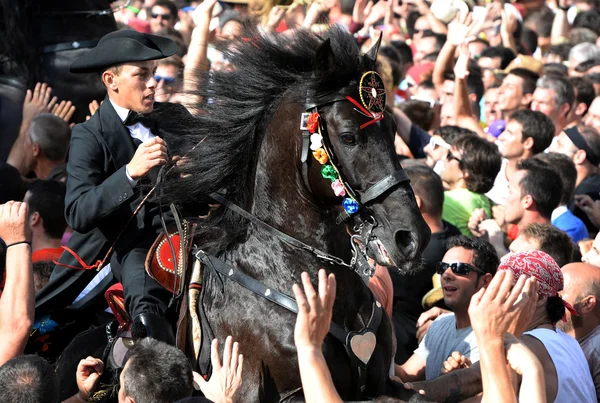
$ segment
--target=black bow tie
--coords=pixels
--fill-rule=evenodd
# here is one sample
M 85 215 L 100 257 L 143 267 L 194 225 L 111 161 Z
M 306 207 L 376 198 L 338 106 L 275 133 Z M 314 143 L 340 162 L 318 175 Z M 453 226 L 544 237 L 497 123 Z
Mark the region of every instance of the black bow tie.
M 140 122 L 144 119 L 144 115 L 141 114 L 133 111 L 129 111 L 129 112 L 124 122 L 123 122 L 125 126 L 131 126 L 136 124 Z

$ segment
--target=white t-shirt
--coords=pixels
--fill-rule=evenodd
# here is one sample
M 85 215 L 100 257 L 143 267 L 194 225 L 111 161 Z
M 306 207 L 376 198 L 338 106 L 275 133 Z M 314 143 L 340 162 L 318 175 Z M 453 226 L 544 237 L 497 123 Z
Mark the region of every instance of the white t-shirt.
M 496 177 L 492 189 L 488 192 L 486 194 L 487 197 L 496 204 L 501 205 L 505 205 L 508 193 L 508 179 L 506 173 L 506 168 L 508 163 L 508 159 L 503 159 L 502 162 L 501 168 Z
M 472 363 L 479 361 L 479 353 L 474 332 L 470 326 L 462 329 L 457 329 L 454 313 L 448 313 L 440 316 L 433 322 L 425 336 L 414 353 L 426 360 L 426 380 L 434 379 L 440 376 L 443 364 L 452 353 L 452 352 L 457 351 L 470 359 Z

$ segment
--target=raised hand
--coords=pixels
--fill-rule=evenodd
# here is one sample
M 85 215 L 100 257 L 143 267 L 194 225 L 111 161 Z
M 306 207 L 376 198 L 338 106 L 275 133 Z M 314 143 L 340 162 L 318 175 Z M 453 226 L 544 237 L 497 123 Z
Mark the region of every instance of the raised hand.
M 576 205 L 587 215 L 590 220 L 595 226 L 599 226 L 600 222 L 600 200 L 594 201 L 589 195 L 585 194 L 575 195 L 574 197 Z
M 51 98 L 52 89 L 45 83 L 37 83 L 33 90 L 27 90 L 23 106 L 23 122 L 28 124 L 36 115 L 43 113 L 49 113 L 55 105 L 57 101 L 56 97 Z
M 167 146 L 165 141 L 159 137 L 155 137 L 142 143 L 137 149 L 131 161 L 126 166 L 127 173 L 134 180 L 138 180 L 146 176 L 150 171 L 154 167 L 166 164 L 168 159 L 167 154 Z
M 216 403 L 231 403 L 235 394 L 242 384 L 243 358 L 243 354 L 238 354 L 239 346 L 237 342 L 233 343 L 233 338 L 229 335 L 226 339 L 223 355 L 223 361 L 222 364 L 218 352 L 218 339 L 213 339 L 211 346 L 211 355 L 212 373 L 209 381 L 204 380 L 200 375 L 194 372 L 194 380 L 198 383 L 203 394 L 210 400 Z
M 356 23 L 362 24 L 365 22 L 365 18 L 369 15 L 373 6 L 373 2 L 366 0 L 356 0 L 353 8 L 352 19 Z
M 455 77 L 458 79 L 465 80 L 469 76 L 469 72 L 468 67 L 470 59 L 470 52 L 466 43 L 462 43 L 459 48 L 459 55 L 458 59 L 455 64 L 454 71 Z
M 474 21 L 471 13 L 468 13 L 464 15 L 459 14 L 449 25 L 448 34 L 447 40 L 451 42 L 453 45 L 458 46 L 464 43 L 470 37 L 476 35 L 475 30 L 477 26 L 477 21 Z
M 93 100 L 88 106 L 90 114 L 91 115 L 86 116 L 86 120 L 89 120 L 96 112 L 100 106 L 103 102 L 99 103 L 95 100 Z
M 312 284 L 308 273 L 304 272 L 301 275 L 304 290 L 304 294 L 297 283 L 293 285 L 293 290 L 298 306 L 298 314 L 295 327 L 294 336 L 295 343 L 298 350 L 305 348 L 314 348 L 320 350 L 325 337 L 329 331 L 332 316 L 332 312 L 336 291 L 336 283 L 335 276 L 331 273 L 328 277 L 324 269 L 320 269 L 318 275 L 319 279 L 318 294 L 316 292 Z
M 77 368 L 76 375 L 76 379 L 79 392 L 79 397 L 84 401 L 87 399 L 96 391 L 99 381 L 104 369 L 104 363 L 99 359 L 89 356 L 87 358 L 80 361 Z
M 69 123 L 76 109 L 76 108 L 71 101 L 66 101 L 62 100 L 59 104 L 54 105 L 50 112 L 64 120 L 67 123 Z
M 487 288 L 480 289 L 471 299 L 468 311 L 472 327 L 477 338 L 483 340 L 502 339 L 505 333 L 510 332 L 519 337 L 530 322 L 538 298 L 537 291 L 537 282 L 535 278 L 522 275 L 513 286 L 514 278 L 512 272 L 505 270 L 499 270 L 495 275 Z
M 26 203 L 10 201 L 0 206 L 0 238 L 4 241 L 6 245 L 10 245 L 16 243 L 30 240 L 30 231 L 27 223 L 28 217 L 28 207 Z

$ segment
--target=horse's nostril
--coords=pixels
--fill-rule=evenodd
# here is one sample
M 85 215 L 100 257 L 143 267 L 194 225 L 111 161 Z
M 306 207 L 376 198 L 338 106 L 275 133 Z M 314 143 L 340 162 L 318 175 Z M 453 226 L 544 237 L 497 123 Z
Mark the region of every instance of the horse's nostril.
M 413 232 L 409 231 L 399 230 L 394 235 L 394 239 L 396 244 L 407 260 L 410 260 L 415 258 L 419 248 L 418 235 Z

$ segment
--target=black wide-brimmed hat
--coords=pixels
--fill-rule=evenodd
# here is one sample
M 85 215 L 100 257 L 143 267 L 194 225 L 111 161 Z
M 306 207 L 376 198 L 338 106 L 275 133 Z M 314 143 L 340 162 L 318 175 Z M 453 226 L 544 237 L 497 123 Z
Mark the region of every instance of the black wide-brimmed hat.
M 177 49 L 176 42 L 168 38 L 138 32 L 134 30 L 127 29 L 112 32 L 102 37 L 97 46 L 73 62 L 70 67 L 71 73 L 86 73 L 100 71 L 108 67 L 124 63 L 161 59 L 168 57 L 176 53 Z

